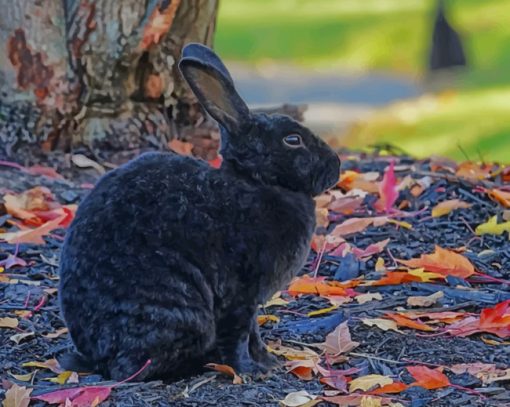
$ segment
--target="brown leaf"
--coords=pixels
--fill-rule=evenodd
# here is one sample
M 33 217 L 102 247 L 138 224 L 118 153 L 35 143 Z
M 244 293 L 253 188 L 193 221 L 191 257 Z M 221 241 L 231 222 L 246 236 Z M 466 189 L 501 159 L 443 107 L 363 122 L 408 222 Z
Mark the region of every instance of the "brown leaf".
M 442 291 L 438 291 L 438 292 L 432 294 L 428 296 L 414 296 L 408 297 L 407 301 L 407 305 L 411 306 L 420 307 L 429 307 L 435 304 L 439 300 L 444 297 L 444 293 Z
M 242 380 L 231 366 L 225 365 L 223 364 L 209 363 L 204 366 L 206 367 L 224 374 L 233 378 L 232 384 L 242 384 Z
M 28 388 L 14 384 L 5 394 L 5 398 L 3 402 L 3 407 L 28 407 L 30 400 L 30 395 L 33 389 Z
M 7 317 L 4 317 L 0 318 L 0 328 L 15 328 L 18 326 L 19 322 L 16 318 Z
M 326 352 L 331 355 L 339 355 L 350 351 L 359 346 L 359 342 L 352 341 L 347 321 L 345 321 L 338 325 L 336 329 L 332 332 L 327 335 L 325 342 L 323 346 Z

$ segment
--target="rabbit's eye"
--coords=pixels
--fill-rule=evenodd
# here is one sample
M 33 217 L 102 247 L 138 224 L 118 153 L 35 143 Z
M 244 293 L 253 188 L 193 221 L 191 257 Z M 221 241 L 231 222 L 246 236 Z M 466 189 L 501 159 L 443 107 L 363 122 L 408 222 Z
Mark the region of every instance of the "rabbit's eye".
M 301 135 L 293 133 L 295 134 L 290 134 L 284 137 L 283 140 L 284 144 L 292 148 L 301 147 L 303 144 L 302 140 Z

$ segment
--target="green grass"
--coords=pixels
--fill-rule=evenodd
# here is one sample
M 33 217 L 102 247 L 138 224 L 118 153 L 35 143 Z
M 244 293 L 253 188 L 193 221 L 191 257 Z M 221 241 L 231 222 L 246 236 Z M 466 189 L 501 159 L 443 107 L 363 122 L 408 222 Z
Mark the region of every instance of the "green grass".
M 362 70 L 385 70 L 418 77 L 425 72 L 435 0 L 221 0 L 215 45 L 223 58 L 258 64 L 269 60 L 273 61 L 298 64 L 306 67 Z M 402 116 L 406 109 L 397 106 L 384 110 L 373 119 L 354 128 L 348 141 L 352 145 L 365 145 L 369 142 L 390 142 L 418 155 L 441 154 L 464 159 L 461 147 L 474 160 L 481 154 L 486 159 L 510 162 L 510 24 L 510 0 L 450 0 L 451 19 L 456 28 L 463 34 L 470 68 L 452 86 L 458 92 L 446 102 L 441 102 L 433 109 L 421 100 L 409 102 L 407 112 L 415 110 L 414 118 Z

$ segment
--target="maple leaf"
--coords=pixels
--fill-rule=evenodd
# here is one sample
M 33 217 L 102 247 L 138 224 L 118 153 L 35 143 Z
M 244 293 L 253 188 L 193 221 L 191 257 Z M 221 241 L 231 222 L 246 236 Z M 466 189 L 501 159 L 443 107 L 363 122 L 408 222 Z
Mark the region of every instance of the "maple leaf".
M 317 277 L 315 278 L 305 275 L 296 279 L 288 286 L 288 294 L 295 296 L 301 294 L 314 294 L 322 296 L 344 296 L 350 294 L 347 289 L 343 287 L 338 283 L 325 281 L 326 277 Z
M 510 232 L 510 221 L 504 222 L 498 224 L 497 220 L 497 216 L 493 216 L 485 223 L 481 224 L 476 227 L 475 232 L 478 235 L 488 234 L 499 235 L 503 234 L 505 232 Z
M 313 374 L 317 372 L 317 362 L 310 359 L 304 360 L 295 360 L 289 361 L 285 364 L 287 371 L 293 374 L 302 380 L 309 381 L 313 379 Z
M 362 249 L 355 247 L 352 248 L 352 253 L 359 259 L 361 259 L 369 257 L 375 254 L 381 253 L 390 241 L 390 239 L 385 239 L 385 240 L 375 243 L 371 244 L 367 247 L 364 249 Z
M 468 317 L 449 326 L 447 332 L 455 336 L 469 336 L 475 333 L 482 332 L 491 333 L 499 337 L 504 338 L 510 337 L 510 314 L 509 310 L 510 304 L 510 300 L 507 300 L 498 304 L 492 308 L 487 308 L 482 310 L 479 318 L 473 317 Z
M 34 399 L 44 401 L 50 404 L 57 404 L 68 405 L 66 400 L 70 400 L 70 405 L 73 407 L 86 407 L 97 406 L 102 402 L 108 398 L 112 390 L 112 386 L 89 386 L 85 387 L 81 387 L 59 390 L 41 395 L 32 397 Z
M 411 375 L 416 381 L 409 386 L 419 386 L 429 390 L 437 389 L 449 386 L 450 382 L 447 376 L 440 371 L 435 369 L 431 369 L 425 366 L 408 366 L 406 368 Z
M 5 393 L 5 398 L 3 402 L 3 407 L 28 407 L 30 400 L 30 395 L 33 389 L 22 386 L 16 385 L 18 384 L 13 384 L 11 388 Z
M 400 272 L 387 272 L 381 279 L 369 282 L 369 285 L 373 286 L 396 285 L 408 282 L 417 282 L 422 281 L 420 277 L 414 276 L 407 272 Z
M 435 246 L 435 251 L 431 254 L 422 254 L 419 259 L 403 260 L 396 260 L 409 267 L 416 268 L 422 268 L 428 271 L 440 274 L 446 276 L 450 275 L 461 278 L 467 278 L 475 273 L 474 267 L 468 259 L 461 255 L 450 250 L 441 248 L 440 246 Z
M 397 325 L 415 329 L 423 331 L 435 331 L 434 328 L 422 322 L 415 320 L 410 319 L 403 315 L 394 313 L 385 313 L 386 317 L 394 320 L 397 324 Z
M 390 212 L 392 208 L 399 196 L 397 183 L 394 171 L 395 162 L 392 159 L 385 172 L 383 179 L 379 185 L 379 192 L 380 198 L 378 202 L 376 202 L 375 206 L 379 211 Z
M 233 378 L 232 384 L 242 384 L 242 380 L 241 378 L 235 371 L 232 367 L 224 364 L 209 363 L 204 366 L 206 367 L 224 374 Z
M 359 346 L 359 342 L 352 341 L 347 321 L 344 321 L 335 328 L 335 330 L 330 333 L 326 336 L 325 342 L 323 346 L 326 352 L 327 353 L 336 356 L 350 351 Z
M 453 200 L 448 200 L 441 202 L 435 206 L 432 210 L 432 216 L 433 218 L 444 216 L 448 214 L 454 210 L 464 208 L 469 208 L 473 205 L 458 199 L 451 199 Z
M 384 386 L 393 383 L 393 379 L 389 378 L 390 377 L 374 374 L 363 376 L 353 380 L 349 384 L 349 392 L 353 392 L 357 390 L 367 391 L 371 389 L 376 386 Z

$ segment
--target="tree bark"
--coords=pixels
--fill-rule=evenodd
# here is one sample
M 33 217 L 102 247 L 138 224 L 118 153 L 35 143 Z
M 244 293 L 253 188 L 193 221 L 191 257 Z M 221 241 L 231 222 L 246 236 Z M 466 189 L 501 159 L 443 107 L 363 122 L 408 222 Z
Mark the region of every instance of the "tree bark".
M 59 161 L 63 153 L 84 153 L 103 161 L 120 163 L 145 150 L 166 149 L 171 138 L 192 139 L 196 154 L 213 159 L 219 142 L 216 126 L 208 121 L 178 72 L 176 63 L 185 42 L 198 42 L 212 46 L 218 4 L 218 0 L 125 0 L 121 1 L 99 0 L 0 0 L 3 12 L 0 18 L 0 107 L 0 158 L 32 163 L 43 158 Z

